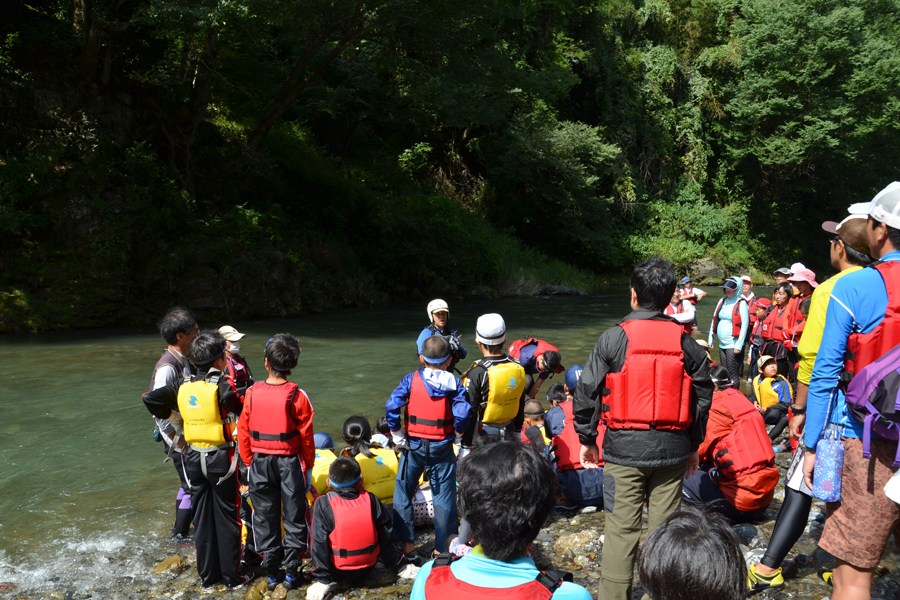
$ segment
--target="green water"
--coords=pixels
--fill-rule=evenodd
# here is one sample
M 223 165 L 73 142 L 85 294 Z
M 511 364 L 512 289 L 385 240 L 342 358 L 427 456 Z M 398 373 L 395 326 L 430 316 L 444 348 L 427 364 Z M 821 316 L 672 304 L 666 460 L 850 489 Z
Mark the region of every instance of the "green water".
M 4 381 L 0 430 L 0 528 L 0 582 L 13 581 L 21 590 L 97 590 L 131 578 L 147 578 L 156 560 L 165 556 L 165 546 L 173 520 L 177 478 L 170 464 L 163 465 L 161 445 L 150 440 L 154 422 L 141 401 L 154 365 L 166 346 L 153 328 L 0 337 L 0 380 Z M 414 349 L 416 336 L 427 323 L 425 302 L 313 315 L 291 320 L 229 323 L 246 333 L 241 350 L 256 377 L 263 378 L 263 346 L 272 333 L 287 331 L 298 337 L 304 350 L 292 378 L 307 392 L 315 408 L 315 430 L 328 432 L 339 442 L 339 427 L 346 417 L 359 413 L 374 423 L 401 377 L 418 367 Z M 480 357 L 472 335 L 478 315 L 498 311 L 507 321 L 509 340 L 535 335 L 560 347 L 564 365 L 583 363 L 600 334 L 630 311 L 626 288 L 595 296 L 480 300 L 447 299 L 451 307 L 451 325 L 459 330 L 472 360 Z M 719 290 L 709 288 L 710 297 L 699 305 L 701 329 L 707 329 Z M 224 323 L 201 323 L 201 327 L 218 327 Z

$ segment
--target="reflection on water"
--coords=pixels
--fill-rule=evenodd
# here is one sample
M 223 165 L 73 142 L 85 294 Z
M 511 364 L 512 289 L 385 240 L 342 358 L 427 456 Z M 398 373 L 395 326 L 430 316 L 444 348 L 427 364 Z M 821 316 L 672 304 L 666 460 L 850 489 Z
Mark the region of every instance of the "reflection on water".
M 83 590 L 121 578 L 146 578 L 154 561 L 159 558 L 172 523 L 177 478 L 170 465 L 163 465 L 161 447 L 150 439 L 154 423 L 139 398 L 165 345 L 154 329 L 140 329 L 0 337 L 0 378 L 3 382 L 3 417 L 0 423 L 0 463 L 7 466 L 0 473 L 0 581 L 12 581 L 22 590 L 48 587 Z M 415 338 L 427 322 L 424 302 L 309 316 L 294 320 L 230 323 L 249 335 L 242 340 L 242 352 L 256 377 L 264 378 L 263 345 L 273 333 L 288 331 L 299 337 L 304 350 L 292 378 L 307 392 L 315 408 L 315 426 L 339 440 L 339 427 L 346 417 L 360 413 L 374 423 L 401 377 L 419 366 L 415 358 Z M 599 296 L 479 300 L 450 299 L 451 325 L 459 330 L 472 361 L 480 357 L 472 335 L 476 318 L 485 312 L 499 312 L 507 319 L 509 341 L 526 336 L 542 337 L 560 348 L 564 366 L 584 362 L 600 333 L 630 312 L 627 290 L 619 288 Z M 701 328 L 706 330 L 719 290 L 709 289 L 710 297 L 701 304 Z M 216 328 L 222 323 L 201 323 Z

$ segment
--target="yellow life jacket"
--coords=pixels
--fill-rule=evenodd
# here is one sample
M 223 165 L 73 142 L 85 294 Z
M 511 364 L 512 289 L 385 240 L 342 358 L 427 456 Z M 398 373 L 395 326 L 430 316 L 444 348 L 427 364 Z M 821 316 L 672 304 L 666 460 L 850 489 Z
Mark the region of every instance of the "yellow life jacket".
M 315 454 L 315 463 L 312 471 L 313 485 L 319 495 L 323 495 L 327 491 L 328 487 L 327 483 L 330 464 L 337 458 L 335 454 L 332 450 L 316 449 Z
M 773 388 L 774 381 L 782 381 L 784 386 L 787 390 L 789 400 L 792 401 L 792 389 L 788 381 L 782 375 L 778 374 L 773 378 L 765 378 L 761 375 L 757 375 L 754 379 L 752 384 L 756 398 L 760 405 L 765 408 L 773 406 L 780 402 L 778 391 Z
M 354 457 L 360 465 L 365 489 L 375 495 L 379 500 L 392 502 L 398 470 L 398 461 L 396 453 L 389 449 L 374 449 L 370 451 L 376 456 L 368 457 L 360 453 Z
M 214 377 L 209 381 L 200 380 L 185 382 L 179 387 L 177 400 L 179 412 L 183 418 L 184 436 L 186 442 L 195 449 L 217 448 L 233 443 L 232 433 L 229 427 L 235 420 L 231 418 L 223 418 L 218 400 L 218 377 Z
M 481 422 L 491 424 L 495 423 L 502 424 L 514 418 L 518 413 L 520 400 L 524 391 L 525 381 L 525 372 L 523 367 L 514 361 L 509 360 L 493 364 L 491 361 L 483 361 L 481 366 L 486 369 L 489 382 L 489 392 Z M 468 377 L 463 376 L 463 385 Z M 477 361 L 473 367 L 478 365 Z

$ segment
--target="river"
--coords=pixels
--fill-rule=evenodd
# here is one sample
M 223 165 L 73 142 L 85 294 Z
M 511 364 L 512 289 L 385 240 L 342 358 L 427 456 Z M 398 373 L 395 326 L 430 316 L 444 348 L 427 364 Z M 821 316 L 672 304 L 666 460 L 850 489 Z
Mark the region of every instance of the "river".
M 153 366 L 166 346 L 154 328 L 85 331 L 0 337 L 0 378 L 3 382 L 0 463 L 6 466 L 0 474 L 0 582 L 12 582 L 19 593 L 37 596 L 49 590 L 63 590 L 75 596 L 105 597 L 106 591 L 136 579 L 148 579 L 168 539 L 173 520 L 177 479 L 170 465 L 163 465 L 162 445 L 152 442 L 153 421 L 139 397 L 147 388 Z M 264 378 L 263 346 L 272 333 L 287 331 L 300 338 L 303 351 L 292 378 L 308 393 L 315 408 L 315 430 L 328 432 L 338 442 L 340 425 L 347 416 L 361 414 L 372 422 L 383 413 L 384 403 L 403 375 L 417 368 L 413 342 L 426 323 L 425 301 L 358 310 L 329 312 L 290 320 L 229 323 L 247 334 L 240 349 L 257 378 Z M 596 296 L 482 300 L 449 298 L 452 326 L 459 329 L 471 359 L 480 358 L 473 335 L 476 318 L 485 312 L 499 312 L 507 319 L 509 341 L 528 336 L 541 337 L 558 346 L 566 366 L 584 361 L 600 334 L 629 312 L 628 289 L 618 288 Z M 701 329 L 707 329 L 719 290 L 707 287 L 710 296 L 699 305 Z M 218 327 L 224 323 L 201 323 L 201 327 Z M 559 375 L 541 389 L 542 396 Z

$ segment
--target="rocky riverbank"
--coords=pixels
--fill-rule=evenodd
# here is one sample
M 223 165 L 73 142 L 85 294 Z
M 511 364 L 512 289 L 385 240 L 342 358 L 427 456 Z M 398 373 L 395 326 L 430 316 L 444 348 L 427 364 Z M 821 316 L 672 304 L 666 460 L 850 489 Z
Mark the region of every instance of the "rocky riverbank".
M 156 567 L 88 590 L 72 591 L 63 589 L 30 593 L 13 585 L 0 583 L 0 597 L 21 600 L 84 600 L 91 598 L 122 600 L 156 599 L 161 600 L 186 600 L 219 598 L 233 600 L 298 600 L 305 597 L 305 588 L 287 592 L 280 586 L 273 592 L 267 591 L 265 577 L 259 576 L 243 589 L 229 590 L 221 586 L 203 590 L 194 569 L 195 555 L 191 547 L 178 548 L 164 545 L 155 549 L 145 548 L 146 558 L 156 562 Z M 555 513 L 532 546 L 533 557 L 540 568 L 561 569 L 573 573 L 575 582 L 588 588 L 596 598 L 600 575 L 605 515 L 603 511 L 587 508 L 579 511 Z M 831 587 L 816 576 L 819 570 L 833 568 L 834 558 L 816 547 L 822 531 L 824 519 L 824 504 L 816 500 L 803 536 L 793 548 L 784 566 L 787 583 L 783 588 L 762 593 L 758 597 L 777 600 L 798 598 L 825 599 L 831 596 Z M 360 585 L 336 590 L 334 600 L 399 600 L 409 597 L 411 582 L 398 580 L 380 565 Z M 768 542 L 783 496 L 783 485 L 778 485 L 776 500 L 767 512 L 767 521 L 734 526 L 749 564 L 758 562 Z M 873 586 L 872 599 L 900 600 L 900 553 L 892 543 L 882 561 Z M 420 555 L 429 555 L 433 549 L 433 530 L 426 528 L 417 531 L 416 543 Z M 778 454 L 776 460 L 782 472 L 789 466 L 790 454 Z M 639 599 L 643 592 L 637 583 L 634 598 Z

